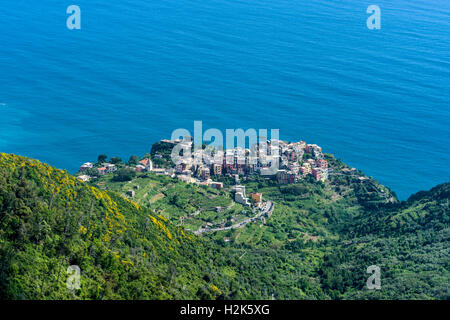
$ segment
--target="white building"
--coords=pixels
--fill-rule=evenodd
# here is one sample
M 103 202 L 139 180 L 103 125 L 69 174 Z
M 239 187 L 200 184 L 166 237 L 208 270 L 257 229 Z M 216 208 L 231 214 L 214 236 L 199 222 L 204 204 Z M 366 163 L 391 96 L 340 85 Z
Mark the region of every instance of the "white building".
M 106 167 L 106 173 L 111 173 L 117 171 L 117 169 L 116 165 L 108 163 L 103 163 L 102 165 L 105 169 Z
M 85 171 L 85 170 L 93 168 L 93 164 L 89 162 L 86 162 L 88 163 L 84 163 L 80 168 L 80 171 Z
M 80 181 L 86 182 L 90 180 L 90 176 L 86 175 L 81 175 L 77 177 Z
M 250 206 L 250 203 L 246 195 L 245 186 L 239 185 L 235 185 L 232 190 L 235 192 L 235 202 L 243 205 Z

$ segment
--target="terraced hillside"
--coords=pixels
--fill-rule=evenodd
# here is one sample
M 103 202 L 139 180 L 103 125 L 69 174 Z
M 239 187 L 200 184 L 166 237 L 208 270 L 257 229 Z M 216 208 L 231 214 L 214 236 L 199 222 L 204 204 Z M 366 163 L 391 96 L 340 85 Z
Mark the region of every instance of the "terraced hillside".
M 88 184 L 80 181 L 70 174 L 34 160 L 14 155 L 0 154 L 0 298 L 5 299 L 329 299 L 444 299 L 450 298 L 449 245 L 450 184 L 443 184 L 429 191 L 416 194 L 407 201 L 399 202 L 391 191 L 357 170 L 352 170 L 336 159 L 329 159 L 334 173 L 326 184 L 306 179 L 294 185 L 279 185 L 271 180 L 252 178 L 243 182 L 248 191 L 263 192 L 263 198 L 276 204 L 271 217 L 258 220 L 238 229 L 208 233 L 200 237 L 188 232 L 209 221 L 214 224 L 230 217 L 240 220 L 248 209 L 232 202 L 228 187 L 221 191 L 183 183 L 172 178 L 151 173 L 139 174 L 129 182 L 115 181 L 112 174 Z M 381 269 L 381 290 L 367 290 L 367 266 L 376 265 Z M 81 289 L 70 290 L 67 286 L 69 265 L 78 265 L 81 271 Z M 132 201 L 125 196 L 128 190 L 136 190 Z

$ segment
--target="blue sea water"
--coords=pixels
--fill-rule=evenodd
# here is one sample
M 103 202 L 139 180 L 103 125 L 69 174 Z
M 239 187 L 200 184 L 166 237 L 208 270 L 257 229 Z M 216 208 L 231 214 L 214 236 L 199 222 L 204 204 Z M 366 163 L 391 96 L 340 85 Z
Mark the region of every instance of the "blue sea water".
M 0 2 L 0 151 L 30 156 L 74 172 L 82 162 L 95 159 L 99 153 L 125 157 L 148 152 L 153 142 L 170 136 L 173 130 L 180 127 L 193 130 L 193 120 L 202 120 L 204 128 L 279 128 L 281 138 L 287 140 L 304 140 L 321 145 L 325 152 L 329 152 L 388 186 L 404 199 L 413 193 L 450 180 L 450 0 L 153 0 L 104 1 L 86 0 L 17 0 Z M 382 30 L 370 30 L 366 27 L 367 7 L 373 4 L 381 6 Z M 67 7 L 73 3 L 81 7 L 82 30 L 66 29 Z

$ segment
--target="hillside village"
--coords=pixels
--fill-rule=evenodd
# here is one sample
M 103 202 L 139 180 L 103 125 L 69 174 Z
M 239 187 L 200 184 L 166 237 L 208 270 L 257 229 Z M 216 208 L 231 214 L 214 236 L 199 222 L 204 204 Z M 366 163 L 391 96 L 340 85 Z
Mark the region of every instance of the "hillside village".
M 263 204 L 262 193 L 252 193 L 247 196 L 244 185 L 240 185 L 240 179 L 255 176 L 276 180 L 278 184 L 293 184 L 309 176 L 321 182 L 327 181 L 330 170 L 322 152 L 322 148 L 315 144 L 308 144 L 304 141 L 290 143 L 279 140 L 275 141 L 269 140 L 262 147 L 255 145 L 252 150 L 240 148 L 228 149 L 224 151 L 208 150 L 210 157 L 204 157 L 205 149 L 194 150 L 192 140 L 162 140 L 158 143 L 163 146 L 164 152 L 154 152 L 136 163 L 124 165 L 120 160 L 115 163 L 101 162 L 96 164 L 88 162 L 81 165 L 78 180 L 87 181 L 94 177 L 116 172 L 120 167 L 137 172 L 152 172 L 159 175 L 167 175 L 187 183 L 192 183 L 202 186 L 209 186 L 219 190 L 224 187 L 224 182 L 216 181 L 225 177 L 233 178 L 236 184 L 231 190 L 235 202 L 245 206 L 258 208 Z M 192 157 L 179 161 L 176 165 L 167 159 L 170 152 L 177 145 L 181 145 L 184 150 L 192 150 Z M 155 165 L 161 158 L 166 158 L 167 165 Z M 134 197 L 134 191 L 130 190 L 126 196 Z

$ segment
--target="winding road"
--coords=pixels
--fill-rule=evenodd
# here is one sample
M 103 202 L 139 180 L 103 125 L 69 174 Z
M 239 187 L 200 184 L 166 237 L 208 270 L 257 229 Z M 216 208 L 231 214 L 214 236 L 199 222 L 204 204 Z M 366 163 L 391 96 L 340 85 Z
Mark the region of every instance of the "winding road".
M 265 214 L 268 214 L 272 212 L 274 208 L 274 204 L 270 201 L 266 201 L 262 206 L 258 213 L 254 216 L 246 219 L 240 222 L 233 225 L 227 227 L 217 228 L 205 228 L 201 227 L 201 228 L 194 232 L 194 234 L 199 235 L 199 234 L 212 232 L 228 230 L 241 228 L 243 227 L 250 222 L 252 222 L 256 220 L 260 217 Z

